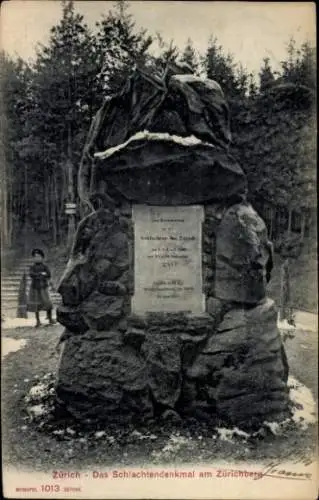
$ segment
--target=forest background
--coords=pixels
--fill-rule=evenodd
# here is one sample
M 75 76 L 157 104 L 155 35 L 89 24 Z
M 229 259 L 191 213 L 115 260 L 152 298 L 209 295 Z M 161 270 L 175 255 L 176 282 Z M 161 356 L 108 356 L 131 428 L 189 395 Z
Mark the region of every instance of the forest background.
M 75 202 L 78 207 L 75 223 L 82 216 L 77 193 L 77 175 L 86 136 L 92 119 L 105 97 L 119 90 L 127 77 L 136 66 L 161 73 L 167 62 L 179 59 L 187 62 L 196 74 L 216 80 L 222 87 L 230 106 L 233 141 L 231 151 L 247 174 L 251 201 L 266 221 L 270 235 L 279 251 L 284 238 L 295 237 L 301 241 L 315 241 L 316 213 L 316 119 L 315 105 L 316 85 L 316 48 L 306 41 L 299 47 L 293 37 L 287 40 L 286 58 L 281 62 L 279 71 L 274 71 L 268 57 L 261 60 L 259 74 L 248 73 L 239 61 L 224 50 L 213 33 L 204 52 L 199 54 L 190 38 L 182 51 L 175 45 L 174 40 L 164 40 L 160 34 L 151 34 L 137 27 L 128 2 L 119 0 L 111 10 L 98 21 L 94 30 L 89 29 L 83 16 L 77 13 L 73 1 L 62 1 L 61 6 L 61 20 L 51 28 L 49 42 L 38 47 L 34 61 L 28 62 L 20 58 L 13 58 L 3 51 L 0 55 L 1 77 L 1 231 L 2 249 L 22 248 L 31 231 L 39 232 L 50 247 L 57 248 L 66 241 L 70 219 L 65 210 L 66 203 Z M 151 49 L 154 43 L 158 45 L 157 56 Z

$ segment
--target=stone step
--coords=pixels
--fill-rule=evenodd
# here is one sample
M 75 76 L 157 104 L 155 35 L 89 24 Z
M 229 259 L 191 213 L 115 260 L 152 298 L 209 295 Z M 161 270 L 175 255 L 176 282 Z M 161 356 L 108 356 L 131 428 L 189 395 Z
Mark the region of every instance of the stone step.
M 20 281 L 23 275 L 23 273 L 19 273 L 15 274 L 11 274 L 6 276 L 1 276 L 1 283 L 3 282 L 12 281 Z M 63 273 L 59 274 L 54 274 L 51 279 L 59 279 L 61 278 Z M 26 276 L 29 281 L 30 277 L 27 274 Z
M 8 278 L 4 280 L 3 278 L 1 281 L 1 289 L 14 287 L 19 288 L 20 284 L 22 280 L 22 276 L 19 278 Z M 30 278 L 26 278 L 26 282 L 27 286 L 30 286 L 31 282 L 31 280 Z M 52 281 L 54 283 L 55 280 L 53 279 L 49 280 Z
M 14 315 L 15 314 L 18 308 L 18 304 L 14 303 L 9 303 L 7 304 L 1 304 L 1 310 L 3 315 L 9 314 L 8 313 L 8 311 L 14 311 Z M 56 308 L 60 306 L 61 304 L 61 303 L 56 301 L 52 301 L 53 308 Z
M 29 267 L 33 264 L 32 260 L 31 262 L 19 262 L 12 270 L 12 271 L 19 270 L 29 269 Z M 55 270 L 57 270 L 64 269 L 67 263 L 62 263 L 64 264 L 56 265 L 54 266 Z M 49 267 L 51 267 L 50 264 Z
M 16 298 L 18 294 L 18 290 L 11 291 L 3 290 L 1 292 L 2 298 L 6 298 L 10 297 L 10 298 L 12 297 Z
M 4 296 L 2 293 L 1 300 L 1 304 L 9 304 L 17 303 L 18 301 L 18 295 L 13 296 Z
M 6 284 L 19 284 L 21 281 L 23 276 L 22 274 L 19 276 L 14 276 L 2 277 L 1 282 L 1 284 L 2 286 Z M 26 278 L 27 280 L 29 279 L 27 278 Z
M 17 309 L 17 305 L 11 302 L 7 303 L 2 303 L 1 306 L 2 312 L 4 313 L 9 310 L 15 310 Z
M 2 298 L 14 297 L 15 298 L 17 297 L 19 292 L 19 288 L 13 289 L 9 289 L 5 288 L 7 289 L 1 289 L 1 294 Z M 55 292 L 49 290 L 49 293 L 51 297 L 61 297 L 61 295 L 57 292 L 53 291 Z
M 1 291 L 1 296 L 2 302 L 4 298 L 7 297 L 7 298 L 10 297 L 10 298 L 13 297 L 17 298 L 18 296 L 18 291 L 16 292 L 12 292 L 14 291 L 7 292 Z
M 1 283 L 13 282 L 15 283 L 20 281 L 22 277 L 22 274 L 20 274 L 18 275 L 2 276 L 1 279 Z
M 23 273 L 19 273 L 21 274 L 15 274 L 4 276 L 1 277 L 1 283 L 12 282 L 20 282 L 23 276 Z
M 16 317 L 17 315 L 17 307 L 5 307 L 7 308 L 2 308 L 2 316 L 7 317 Z
M 21 281 L 23 276 L 21 275 L 18 277 L 9 277 L 1 280 L 1 286 L 11 286 L 9 285 L 15 286 L 19 285 Z M 27 276 L 26 281 L 28 282 L 31 280 Z
M 2 315 L 11 315 L 12 313 L 12 311 L 14 316 L 15 316 L 18 308 L 18 304 L 13 302 L 8 303 L 2 304 L 1 303 L 1 307 Z M 56 301 L 52 301 L 53 307 L 55 308 L 61 305 L 61 302 Z
M 13 272 L 9 274 L 1 276 L 1 281 L 7 280 L 10 279 L 16 280 L 21 279 L 24 273 L 23 271 L 21 272 Z M 63 274 L 64 271 L 63 271 L 56 273 L 52 274 L 52 278 L 60 278 Z M 24 274 L 26 274 L 27 279 L 30 279 L 28 272 Z
M 20 281 L 22 280 L 20 280 L 16 282 L 5 282 L 7 283 L 1 282 L 1 290 L 10 289 L 18 289 L 20 285 Z
M 26 267 L 16 268 L 13 270 L 9 272 L 2 273 L 3 278 L 4 277 L 17 276 L 23 275 L 24 271 L 28 276 L 29 270 L 29 266 Z M 53 274 L 55 276 L 57 276 L 62 275 L 65 269 L 65 267 L 61 267 L 61 269 L 59 268 L 55 268 Z
M 1 297 L 2 299 L 7 298 L 18 298 L 19 293 L 19 289 L 15 289 L 6 290 L 8 289 L 3 290 L 2 288 L 1 293 Z M 50 297 L 61 297 L 61 296 L 58 292 L 49 290 L 49 293 Z M 26 291 L 28 295 L 29 290 L 28 287 Z
M 1 283 L 15 283 L 20 282 L 23 276 L 23 272 L 21 273 L 11 274 L 6 276 L 2 276 L 1 279 Z M 51 279 L 53 280 L 57 280 L 61 279 L 63 273 L 59 274 L 54 274 Z M 30 280 L 30 278 L 27 274 L 27 280 Z
M 14 293 L 18 293 L 19 291 L 19 286 L 7 286 L 3 287 L 2 285 L 1 290 L 1 294 Z

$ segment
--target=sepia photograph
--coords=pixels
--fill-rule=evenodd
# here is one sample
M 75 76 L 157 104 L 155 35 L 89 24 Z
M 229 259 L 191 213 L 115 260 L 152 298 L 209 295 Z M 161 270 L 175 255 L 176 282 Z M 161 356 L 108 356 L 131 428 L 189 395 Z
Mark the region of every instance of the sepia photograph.
M 317 222 L 316 5 L 311 2 L 67 0 L 5 0 L 0 5 L 1 207 L 1 368 L 2 493 L 4 498 L 53 499 L 205 499 L 316 500 L 318 491 L 318 321 Z

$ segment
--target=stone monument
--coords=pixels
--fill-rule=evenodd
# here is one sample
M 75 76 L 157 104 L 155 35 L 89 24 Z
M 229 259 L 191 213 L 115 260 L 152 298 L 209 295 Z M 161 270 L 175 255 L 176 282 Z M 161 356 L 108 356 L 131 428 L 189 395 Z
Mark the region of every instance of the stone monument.
M 245 428 L 257 427 L 264 421 L 277 421 L 289 416 L 287 380 L 288 368 L 285 353 L 277 327 L 277 312 L 273 301 L 265 296 L 272 266 L 272 246 L 268 239 L 265 224 L 246 199 L 247 189 L 245 174 L 228 151 L 230 142 L 229 111 L 222 90 L 216 82 L 198 78 L 183 67 L 170 67 L 160 77 L 137 70 L 128 80 L 122 91 L 106 100 L 94 119 L 85 148 L 79 174 L 79 194 L 91 211 L 79 224 L 69 262 L 59 287 L 63 302 L 58 311 L 58 321 L 66 327 L 56 389 L 58 401 L 76 418 L 122 422 L 141 421 L 167 414 L 167 409 L 183 417 L 217 419 Z

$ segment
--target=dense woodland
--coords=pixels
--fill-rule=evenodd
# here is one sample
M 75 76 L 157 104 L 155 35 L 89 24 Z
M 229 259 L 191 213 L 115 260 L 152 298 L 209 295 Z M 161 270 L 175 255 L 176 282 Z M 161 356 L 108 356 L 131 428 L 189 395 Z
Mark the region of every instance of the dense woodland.
M 307 41 L 299 48 L 293 39 L 287 41 L 287 55 L 278 73 L 273 71 L 269 59 L 262 60 L 259 75 L 249 74 L 230 54 L 226 54 L 213 33 L 205 54 L 197 54 L 190 39 L 183 50 L 178 50 L 173 42 L 137 29 L 126 1 L 118 1 L 116 7 L 98 22 L 93 32 L 88 28 L 83 17 L 76 12 L 72 1 L 63 1 L 61 7 L 61 21 L 51 29 L 50 39 L 47 45 L 38 47 L 35 60 L 31 63 L 10 58 L 7 54 L 1 52 L 1 99 L 2 133 L 1 182 L 2 188 L 1 219 L 2 241 L 5 246 L 17 246 L 24 228 L 33 228 L 47 234 L 49 241 L 55 245 L 64 241 L 67 229 L 66 201 L 77 201 L 77 174 L 86 135 L 92 118 L 106 96 L 117 91 L 135 66 L 162 69 L 169 60 L 182 59 L 192 66 L 195 72 L 219 81 L 226 95 L 231 109 L 233 138 L 232 151 L 248 175 L 251 196 L 269 224 L 272 235 L 285 230 L 297 230 L 304 234 L 309 228 L 309 217 L 316 204 L 315 178 L 316 174 L 315 93 L 316 80 L 315 50 Z M 156 57 L 151 49 L 155 44 L 158 48 Z

